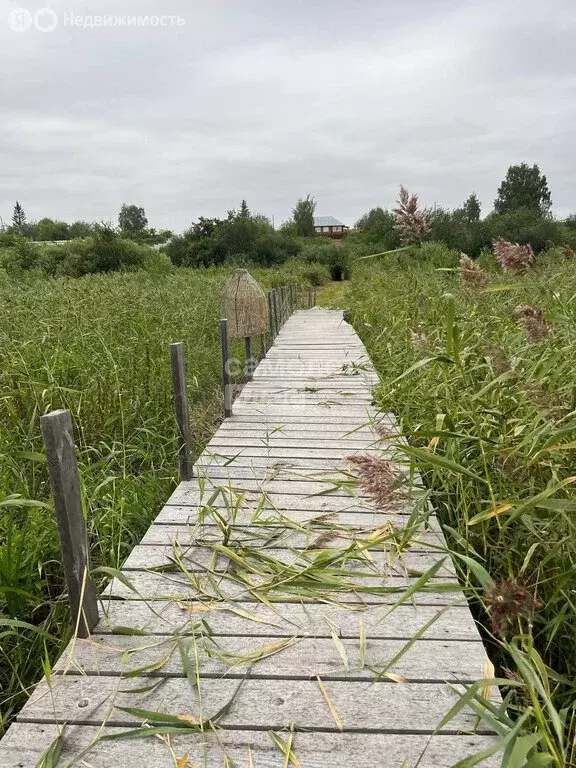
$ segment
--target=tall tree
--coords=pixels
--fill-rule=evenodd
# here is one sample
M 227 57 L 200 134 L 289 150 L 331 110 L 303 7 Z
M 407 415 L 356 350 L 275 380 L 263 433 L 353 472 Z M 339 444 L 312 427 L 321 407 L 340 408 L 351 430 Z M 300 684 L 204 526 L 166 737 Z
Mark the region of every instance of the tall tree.
M 250 211 L 247 204 L 246 200 L 242 199 L 239 215 L 239 218 L 246 219 L 250 218 Z
M 510 166 L 507 172 L 506 177 L 498 189 L 498 196 L 494 203 L 495 213 L 506 213 L 521 208 L 525 208 L 544 217 L 549 212 L 552 203 L 551 196 L 548 186 L 546 176 L 542 174 L 537 164 L 530 167 L 525 163 L 518 165 Z
M 148 221 L 146 217 L 144 208 L 133 205 L 128 205 L 124 203 L 122 207 L 118 218 L 119 226 L 123 234 L 133 235 L 141 232 L 146 228 Z
M 26 216 L 24 211 L 18 200 L 14 207 L 12 221 L 14 226 L 20 229 L 23 227 L 26 221 Z
M 476 193 L 472 193 L 465 201 L 461 209 L 464 218 L 466 222 L 471 224 L 479 221 L 481 216 L 481 205 Z
M 314 215 L 316 207 L 316 201 L 308 194 L 304 199 L 300 198 L 292 212 L 293 219 L 296 225 L 299 236 L 310 236 L 314 234 Z

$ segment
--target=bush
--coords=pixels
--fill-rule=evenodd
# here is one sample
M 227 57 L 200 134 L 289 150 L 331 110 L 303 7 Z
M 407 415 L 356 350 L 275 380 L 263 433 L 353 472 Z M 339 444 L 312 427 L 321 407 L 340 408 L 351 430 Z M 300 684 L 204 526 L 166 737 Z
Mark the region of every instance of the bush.
M 173 271 L 173 266 L 166 252 L 151 249 L 150 248 L 144 256 L 142 267 L 147 272 L 158 275 L 163 274 L 167 274 Z
M 298 241 L 294 238 L 278 232 L 271 232 L 263 236 L 257 240 L 249 254 L 252 261 L 259 266 L 269 266 L 282 263 L 297 256 L 301 249 Z
M 302 276 L 313 286 L 320 286 L 330 281 L 332 276 L 330 271 L 325 265 L 317 263 L 309 263 L 303 271 Z
M 37 249 L 30 240 L 21 236 L 15 235 L 12 237 L 10 246 L 1 252 L 0 261 L 0 266 L 8 272 L 12 272 L 16 273 L 33 269 L 38 267 L 38 253 Z
M 455 268 L 459 267 L 460 259 L 460 251 L 452 249 L 442 242 L 424 242 L 419 248 L 412 251 L 411 260 L 417 260 L 420 262 L 424 262 L 435 268 Z M 398 254 L 401 261 L 404 254 Z
M 304 241 L 302 252 L 302 256 L 306 261 L 319 263 L 325 265 L 329 271 L 332 280 L 337 281 L 349 278 L 350 268 L 350 259 L 348 251 L 341 240 L 337 244 L 328 239 L 317 238 L 310 241 Z
M 483 249 L 492 247 L 493 240 L 499 237 L 514 243 L 525 244 L 530 244 L 536 253 L 546 249 L 552 244 L 560 245 L 570 238 L 570 234 L 565 226 L 551 218 L 543 217 L 528 209 L 517 209 L 517 210 L 502 214 L 491 213 L 474 227 L 470 249 L 471 255 L 478 255 Z
M 88 274 L 124 270 L 135 270 L 146 266 L 147 260 L 154 260 L 154 251 L 148 247 L 119 237 L 112 229 L 101 227 L 91 237 L 81 240 L 72 240 L 60 245 L 47 245 L 35 244 L 29 239 L 18 236 L 12 236 L 12 244 L 7 248 L 0 250 L 0 265 L 9 273 L 16 273 L 38 269 L 51 276 L 81 277 Z

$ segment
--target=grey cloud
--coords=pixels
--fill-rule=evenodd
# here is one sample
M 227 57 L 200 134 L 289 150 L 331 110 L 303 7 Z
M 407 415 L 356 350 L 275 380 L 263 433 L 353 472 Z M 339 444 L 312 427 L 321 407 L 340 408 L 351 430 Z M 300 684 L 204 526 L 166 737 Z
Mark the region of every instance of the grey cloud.
M 276 3 L 248 0 L 241 4 L 227 0 L 191 5 L 183 0 L 125 0 L 78 6 L 63 0 L 27 3 L 32 11 L 45 4 L 62 14 L 181 15 L 187 24 L 179 28 L 83 29 L 58 27 L 52 34 L 11 32 L 5 19 L 17 2 L 3 6 L 0 18 L 0 47 L 4 64 L 0 92 L 0 215 L 9 218 L 14 200 L 20 198 L 30 217 L 114 219 L 123 200 L 143 204 L 153 225 L 181 229 L 199 215 L 222 215 L 245 196 L 252 208 L 283 221 L 298 196 L 311 192 L 318 199 L 318 211 L 351 222 L 372 205 L 392 205 L 400 182 L 419 192 L 423 202 L 455 206 L 476 189 L 488 211 L 509 163 L 538 161 L 550 182 L 556 211 L 563 215 L 575 207 L 573 195 L 576 70 L 572 43 L 576 24 L 571 0 L 504 0 L 461 3 L 457 0 L 418 0 L 402 3 L 330 1 Z

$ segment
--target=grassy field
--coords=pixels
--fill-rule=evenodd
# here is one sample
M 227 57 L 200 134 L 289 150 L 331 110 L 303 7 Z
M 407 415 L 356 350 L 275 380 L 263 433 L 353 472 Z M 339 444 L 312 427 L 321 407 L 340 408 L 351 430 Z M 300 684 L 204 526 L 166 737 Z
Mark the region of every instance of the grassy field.
M 485 286 L 474 288 L 461 284 L 457 255 L 439 247 L 420 253 L 391 255 L 354 264 L 352 278 L 343 294 L 341 283 L 328 286 L 320 295 L 319 302 L 349 308 L 351 321 L 362 337 L 383 381 L 375 397 L 380 408 L 396 412 L 408 445 L 403 451 L 405 460 L 419 466 L 440 517 L 500 677 L 510 680 L 510 713 L 521 717 L 527 755 L 530 749 L 539 756 L 509 765 L 576 766 L 575 730 L 576 622 L 576 502 L 574 498 L 576 443 L 576 262 L 561 260 L 558 253 L 542 254 L 535 268 L 523 275 L 503 273 L 490 258 L 482 257 L 490 278 Z M 510 733 L 513 723 L 501 723 L 502 733 Z M 540 308 L 543 313 L 519 311 L 520 307 Z
M 168 347 L 171 341 L 185 341 L 194 450 L 200 452 L 220 420 L 222 404 L 219 329 L 221 287 L 233 269 L 181 270 L 171 274 L 152 275 L 145 272 L 91 276 L 79 279 L 14 278 L 0 277 L 0 609 L 0 695 L 1 723 L 5 723 L 24 700 L 24 693 L 38 678 L 44 657 L 53 659 L 69 634 L 66 604 L 62 603 L 63 577 L 39 424 L 41 414 L 57 408 L 69 408 L 73 415 L 93 565 L 119 566 L 154 518 L 177 480 L 177 448 Z M 264 286 L 306 281 L 301 277 L 309 267 L 296 263 L 289 268 L 252 271 Z

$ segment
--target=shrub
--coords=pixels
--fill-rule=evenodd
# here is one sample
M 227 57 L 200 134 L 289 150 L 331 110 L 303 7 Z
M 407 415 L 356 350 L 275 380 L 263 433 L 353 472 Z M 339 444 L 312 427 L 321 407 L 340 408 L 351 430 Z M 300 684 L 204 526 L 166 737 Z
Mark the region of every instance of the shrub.
M 416 259 L 420 262 L 425 262 L 430 265 L 437 268 L 455 268 L 460 266 L 460 252 L 447 246 L 441 242 L 423 242 L 420 247 L 411 250 L 408 257 L 412 260 Z M 398 254 L 401 262 L 406 257 L 406 254 Z
M 173 271 L 174 268 L 168 256 L 165 252 L 151 249 L 144 255 L 144 258 L 142 266 L 144 270 L 153 274 L 167 274 Z
M 296 239 L 279 232 L 271 232 L 265 234 L 256 241 L 249 254 L 252 261 L 261 266 L 270 266 L 282 263 L 287 260 L 296 257 L 300 251 L 300 245 Z
M 327 267 L 323 264 L 317 263 L 309 263 L 303 271 L 302 276 L 313 286 L 320 286 L 330 281 L 331 277 L 331 273 Z
M 317 238 L 311 241 L 305 241 L 302 250 L 302 257 L 308 261 L 322 264 L 326 266 L 329 271 L 331 279 L 337 281 L 349 278 L 350 268 L 350 257 L 349 252 L 345 245 L 341 241 L 337 244 L 328 239 Z
M 29 270 L 38 267 L 38 250 L 29 239 L 18 235 L 13 235 L 10 247 L 6 248 L 2 253 L 0 265 L 8 272 L 17 272 Z
M 475 241 L 470 251 L 476 255 L 482 248 L 489 247 L 494 239 L 499 238 L 522 245 L 530 244 L 536 253 L 546 249 L 552 244 L 559 244 L 566 240 L 564 226 L 548 217 L 542 217 L 529 209 L 519 209 L 508 213 L 498 214 L 493 213 L 488 215 L 478 226 L 475 231 Z

